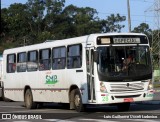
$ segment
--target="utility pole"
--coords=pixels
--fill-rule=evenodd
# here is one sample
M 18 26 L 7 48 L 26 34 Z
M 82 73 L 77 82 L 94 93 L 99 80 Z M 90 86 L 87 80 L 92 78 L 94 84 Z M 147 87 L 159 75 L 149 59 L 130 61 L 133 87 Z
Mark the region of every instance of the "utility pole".
M 127 31 L 131 32 L 131 23 L 130 10 L 130 4 L 129 0 L 127 0 L 127 4 L 128 12 L 128 28 L 129 30 Z

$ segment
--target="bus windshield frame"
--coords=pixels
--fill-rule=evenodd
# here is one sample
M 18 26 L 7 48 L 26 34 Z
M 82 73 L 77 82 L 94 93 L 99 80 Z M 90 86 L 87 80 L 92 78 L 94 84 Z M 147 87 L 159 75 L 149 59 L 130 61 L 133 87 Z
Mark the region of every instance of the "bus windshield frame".
M 98 65 L 98 70 L 99 80 L 104 81 L 129 81 L 144 80 L 151 79 L 152 77 L 152 69 L 151 58 L 150 53 L 149 46 L 144 46 L 140 45 L 134 46 L 133 45 L 127 46 L 122 45 L 120 46 L 101 46 L 97 47 L 97 50 L 99 54 Z

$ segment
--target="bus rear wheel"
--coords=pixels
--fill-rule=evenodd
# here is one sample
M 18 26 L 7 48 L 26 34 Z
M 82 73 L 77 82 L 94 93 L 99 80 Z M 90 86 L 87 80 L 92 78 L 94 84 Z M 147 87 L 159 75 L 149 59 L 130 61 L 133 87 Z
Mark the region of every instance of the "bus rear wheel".
M 24 101 L 25 103 L 26 108 L 30 109 L 34 109 L 38 106 L 37 105 L 34 101 L 33 103 L 33 97 L 32 93 L 30 89 L 27 89 L 25 93 Z
M 84 104 L 83 106 L 81 95 L 79 90 L 77 89 L 75 89 L 74 92 L 74 103 L 75 109 L 77 112 L 81 112 L 84 111 Z
M 121 103 L 117 104 L 118 111 L 128 111 L 130 107 L 130 103 L 128 102 L 126 103 Z

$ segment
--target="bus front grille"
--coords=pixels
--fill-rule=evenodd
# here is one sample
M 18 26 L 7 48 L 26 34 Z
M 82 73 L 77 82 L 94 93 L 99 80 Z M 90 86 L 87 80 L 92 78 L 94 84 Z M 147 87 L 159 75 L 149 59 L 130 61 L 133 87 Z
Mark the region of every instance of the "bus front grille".
M 115 96 L 115 98 L 133 98 L 138 97 L 142 94 L 138 94 L 136 95 L 132 95 L 120 96 Z
M 144 84 L 142 83 L 127 83 L 123 84 L 111 84 L 111 88 L 110 91 L 113 92 L 124 92 L 131 91 L 144 90 Z

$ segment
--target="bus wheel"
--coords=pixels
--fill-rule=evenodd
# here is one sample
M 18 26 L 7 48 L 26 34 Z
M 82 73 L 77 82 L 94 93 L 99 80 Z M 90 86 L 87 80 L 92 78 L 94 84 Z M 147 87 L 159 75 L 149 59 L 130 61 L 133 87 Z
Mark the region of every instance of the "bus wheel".
M 118 111 L 128 111 L 130 107 L 130 103 L 121 103 L 117 104 Z
M 80 92 L 77 88 L 74 93 L 74 102 L 75 110 L 78 112 L 84 111 L 84 105 L 82 104 L 82 100 Z
M 37 102 L 39 103 L 35 103 L 37 104 L 37 108 L 39 109 L 43 108 L 44 103 L 42 102 Z
M 25 99 L 24 100 L 26 108 L 30 109 L 34 109 L 38 106 L 37 105 L 34 101 L 33 103 L 33 98 L 32 93 L 30 89 L 27 89 L 25 93 Z

